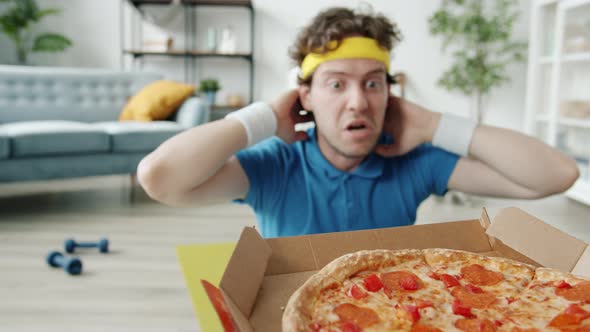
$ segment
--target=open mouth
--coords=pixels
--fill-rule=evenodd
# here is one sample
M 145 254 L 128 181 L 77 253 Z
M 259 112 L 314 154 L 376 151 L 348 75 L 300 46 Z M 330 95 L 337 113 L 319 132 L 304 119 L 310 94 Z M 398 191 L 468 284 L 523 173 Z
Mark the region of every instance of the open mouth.
M 363 130 L 368 128 L 368 124 L 366 122 L 362 121 L 355 121 L 351 123 L 346 127 L 346 130 L 351 131 L 358 131 Z
M 367 126 L 360 124 L 362 125 L 352 125 L 347 127 L 347 130 L 359 130 L 367 128 L 365 127 Z
M 354 120 L 349 122 L 345 128 L 345 132 L 348 137 L 356 141 L 360 141 L 368 139 L 372 136 L 373 132 L 373 128 L 370 123 L 366 120 L 363 119 Z

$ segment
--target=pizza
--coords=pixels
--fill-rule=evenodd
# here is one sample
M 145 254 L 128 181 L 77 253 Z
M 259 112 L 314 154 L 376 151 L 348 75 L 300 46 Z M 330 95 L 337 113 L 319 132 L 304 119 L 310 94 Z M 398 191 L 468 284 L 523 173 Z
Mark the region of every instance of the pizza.
M 462 251 L 446 249 L 407 250 L 387 250 L 361 251 L 343 256 L 333 261 L 311 277 L 291 296 L 284 310 L 282 321 L 283 331 L 343 332 L 400 331 L 425 332 L 434 331 L 567 331 L 590 332 L 590 280 L 556 270 L 536 267 L 504 258 L 493 257 Z

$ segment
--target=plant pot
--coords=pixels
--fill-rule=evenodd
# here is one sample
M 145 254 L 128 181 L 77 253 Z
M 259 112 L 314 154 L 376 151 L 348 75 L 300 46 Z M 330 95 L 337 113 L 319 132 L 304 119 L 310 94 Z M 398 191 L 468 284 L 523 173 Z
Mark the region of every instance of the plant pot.
M 205 98 L 207 102 L 211 105 L 215 105 L 216 93 L 216 91 L 205 91 Z

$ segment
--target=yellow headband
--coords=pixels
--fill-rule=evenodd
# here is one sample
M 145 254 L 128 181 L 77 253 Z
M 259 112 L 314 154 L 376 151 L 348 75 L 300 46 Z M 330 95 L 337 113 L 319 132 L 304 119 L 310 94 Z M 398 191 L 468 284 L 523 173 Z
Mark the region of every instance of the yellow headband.
M 300 79 L 307 79 L 321 63 L 332 60 L 341 59 L 363 58 L 376 60 L 385 64 L 387 71 L 389 71 L 389 61 L 390 59 L 389 52 L 381 47 L 379 45 L 375 39 L 364 37 L 350 37 L 342 40 L 338 48 L 327 52 L 323 54 L 315 53 L 308 53 L 301 64 L 301 68 Z M 337 42 L 332 40 L 329 44 L 329 48 L 335 47 Z

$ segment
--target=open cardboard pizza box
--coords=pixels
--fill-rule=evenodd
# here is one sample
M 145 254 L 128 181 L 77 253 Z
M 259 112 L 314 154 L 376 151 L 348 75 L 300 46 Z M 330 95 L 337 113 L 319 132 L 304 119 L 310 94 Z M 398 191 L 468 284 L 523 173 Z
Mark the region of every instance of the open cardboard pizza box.
M 310 276 L 325 265 L 341 255 L 365 249 L 446 248 L 463 250 L 508 258 L 535 265 L 554 268 L 590 278 L 590 245 L 559 230 L 517 208 L 508 208 L 499 212 L 491 224 L 485 208 L 479 220 L 471 220 L 370 230 L 291 237 L 263 239 L 254 228 L 244 228 L 220 283 L 220 287 L 231 314 L 241 332 L 254 331 L 281 331 L 282 310 L 292 293 Z

